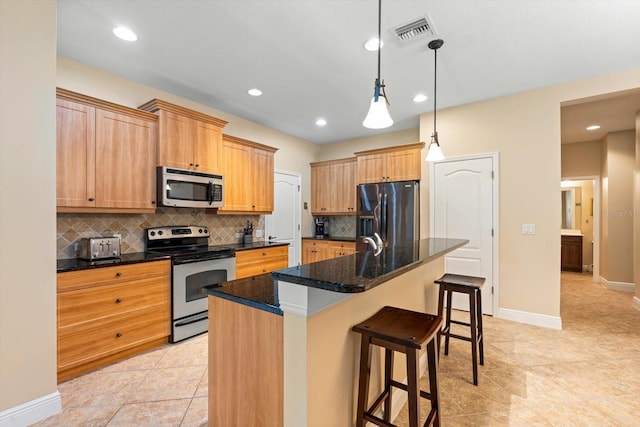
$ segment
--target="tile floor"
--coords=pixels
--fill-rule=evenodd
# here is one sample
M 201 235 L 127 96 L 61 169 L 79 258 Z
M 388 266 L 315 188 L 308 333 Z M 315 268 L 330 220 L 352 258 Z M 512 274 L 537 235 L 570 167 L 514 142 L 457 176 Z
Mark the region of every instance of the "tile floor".
M 442 356 L 440 367 L 440 384 L 442 399 L 442 424 L 448 426 L 640 426 L 640 312 L 632 307 L 632 293 L 613 292 L 591 281 L 591 275 L 563 272 L 561 306 L 563 331 L 530 326 L 485 316 L 485 365 L 479 368 L 479 386 L 473 386 L 469 343 L 452 339 L 449 356 Z M 207 426 L 207 336 L 203 335 L 179 344 L 165 346 L 60 384 L 64 412 L 40 422 L 38 426 Z M 407 426 L 404 410 L 395 421 L 399 426 Z M 457 312 L 457 316 L 465 317 L 466 312 Z M 426 405 L 422 418 L 426 418 Z

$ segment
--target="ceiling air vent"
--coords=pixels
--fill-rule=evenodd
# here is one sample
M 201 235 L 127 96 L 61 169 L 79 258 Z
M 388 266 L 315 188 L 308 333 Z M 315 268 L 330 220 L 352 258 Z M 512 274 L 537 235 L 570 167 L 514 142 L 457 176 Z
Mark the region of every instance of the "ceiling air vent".
M 399 27 L 395 29 L 397 36 L 403 41 L 407 41 L 422 35 L 433 36 L 436 34 L 435 29 L 428 16 L 425 18 L 421 18 Z

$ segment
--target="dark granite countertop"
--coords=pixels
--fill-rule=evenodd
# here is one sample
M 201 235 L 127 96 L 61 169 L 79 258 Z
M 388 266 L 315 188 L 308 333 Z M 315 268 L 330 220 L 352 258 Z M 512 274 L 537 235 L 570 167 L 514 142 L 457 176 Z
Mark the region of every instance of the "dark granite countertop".
M 282 315 L 283 313 L 279 306 L 277 295 L 277 283 L 272 277 L 270 273 L 263 274 L 246 278 L 225 282 L 216 287 L 208 288 L 209 295 L 211 295 L 277 314 Z
M 83 260 L 78 258 L 62 259 L 57 259 L 57 273 L 79 270 L 104 267 L 128 264 L 152 261 L 171 258 L 167 255 L 161 254 L 152 254 L 144 252 L 137 252 L 135 253 L 121 254 L 120 258 L 113 258 L 93 261 Z M 235 252 L 254 249 L 259 249 L 267 247 L 271 247 L 288 245 L 288 243 L 278 242 L 268 242 L 261 241 L 248 244 L 238 244 L 216 245 L 223 247 L 233 249 Z
M 340 241 L 355 242 L 355 237 L 337 236 L 310 236 L 308 237 L 302 237 L 302 239 L 313 240 L 323 240 Z
M 136 253 L 123 254 L 118 258 L 113 258 L 93 261 L 83 260 L 78 258 L 64 259 L 57 259 L 57 273 L 79 270 L 89 269 L 136 263 L 154 261 L 171 258 L 169 256 L 160 254 L 148 254 L 144 252 L 138 252 Z
M 466 244 L 468 240 L 456 239 L 429 238 L 407 244 L 386 248 L 376 257 L 371 250 L 328 260 L 278 270 L 271 273 L 275 279 L 311 287 L 342 293 L 354 293 L 363 292 L 375 287 L 391 279 L 456 249 Z

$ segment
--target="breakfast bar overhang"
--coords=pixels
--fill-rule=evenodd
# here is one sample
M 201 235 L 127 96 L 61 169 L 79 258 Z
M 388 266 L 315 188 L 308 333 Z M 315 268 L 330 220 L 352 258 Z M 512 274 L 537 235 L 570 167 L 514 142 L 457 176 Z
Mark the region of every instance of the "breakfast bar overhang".
M 371 250 L 333 259 L 284 269 L 260 276 L 228 282 L 209 291 L 209 422 L 211 426 L 225 425 L 302 426 L 352 426 L 355 421 L 356 396 L 359 349 L 359 338 L 350 328 L 386 305 L 430 313 L 437 313 L 438 291 L 434 281 L 444 273 L 444 255 L 466 244 L 467 240 L 428 238 L 407 244 L 385 248 L 377 257 Z M 374 352 L 371 377 L 371 398 L 379 392 L 382 378 L 381 353 Z M 394 378 L 404 382 L 406 375 L 403 356 L 395 359 Z M 406 399 L 404 392 L 393 397 L 393 414 L 397 413 Z

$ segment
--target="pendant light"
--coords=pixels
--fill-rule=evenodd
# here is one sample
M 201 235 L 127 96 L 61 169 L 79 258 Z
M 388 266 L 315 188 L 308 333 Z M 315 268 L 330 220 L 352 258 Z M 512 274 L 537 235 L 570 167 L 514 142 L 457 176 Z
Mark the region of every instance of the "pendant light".
M 434 121 L 433 132 L 428 149 L 426 160 L 430 162 L 442 160 L 445 158 L 440 146 L 436 126 L 436 116 L 437 110 L 436 106 L 437 74 L 437 51 L 444 43 L 442 39 L 436 39 L 429 42 L 428 47 L 434 51 L 434 106 L 433 113 Z
M 374 87 L 374 94 L 371 100 L 369 111 L 363 122 L 363 126 L 372 129 L 379 129 L 386 128 L 392 125 L 393 121 L 390 116 L 387 107 L 388 103 L 384 87 L 385 89 L 384 81 L 380 79 L 381 35 L 381 0 L 379 0 L 378 15 L 378 57 L 377 76 Z

